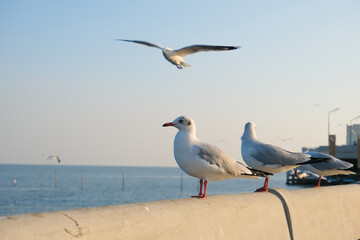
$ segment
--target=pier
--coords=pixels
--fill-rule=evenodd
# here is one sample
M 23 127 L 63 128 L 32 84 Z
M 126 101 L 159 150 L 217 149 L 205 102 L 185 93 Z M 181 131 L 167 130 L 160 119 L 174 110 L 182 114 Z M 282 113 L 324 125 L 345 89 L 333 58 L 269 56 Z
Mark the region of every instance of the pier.
M 181 199 L 110 206 L 73 210 L 17 215 L 0 218 L 0 235 L 2 240 L 33 239 L 56 239 L 95 239 L 99 240 L 124 239 L 182 239 L 228 239 L 288 239 L 292 240 L 317 239 L 360 239 L 360 184 L 354 184 L 348 185 L 312 188 L 290 191 L 282 189 L 272 189 L 267 193 L 253 193 L 211 196 L 204 200 L 194 199 Z

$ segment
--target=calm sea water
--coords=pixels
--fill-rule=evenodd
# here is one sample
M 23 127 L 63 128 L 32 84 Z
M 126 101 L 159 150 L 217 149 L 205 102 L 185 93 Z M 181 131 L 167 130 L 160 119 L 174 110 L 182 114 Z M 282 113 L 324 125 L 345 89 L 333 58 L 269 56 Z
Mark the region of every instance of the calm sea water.
M 198 193 L 199 181 L 183 173 L 179 168 L 161 167 L 115 167 L 95 166 L 35 165 L 0 165 L 0 216 L 28 213 L 94 207 L 130 203 L 181 198 L 187 198 Z M 257 180 L 240 178 L 242 179 L 233 179 L 217 182 L 208 182 L 208 196 L 214 195 L 251 192 L 262 186 L 264 179 Z M 299 186 L 286 185 L 286 174 L 282 173 L 270 177 L 269 188 L 284 188 L 288 189 L 303 188 Z M 16 179 L 16 185 L 12 182 Z

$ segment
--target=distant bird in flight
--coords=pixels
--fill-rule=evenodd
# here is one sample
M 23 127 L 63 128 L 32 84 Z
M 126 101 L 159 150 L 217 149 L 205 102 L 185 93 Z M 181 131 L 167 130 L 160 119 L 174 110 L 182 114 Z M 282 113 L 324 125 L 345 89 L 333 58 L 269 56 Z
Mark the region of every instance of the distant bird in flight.
M 49 156 L 48 156 L 47 160 L 56 160 L 59 164 L 61 161 L 61 160 L 59 156 L 55 156 L 51 155 Z
M 205 45 L 193 45 L 182 48 L 177 50 L 173 50 L 169 48 L 163 47 L 156 44 L 150 42 L 137 40 L 116 39 L 114 40 L 130 42 L 141 44 L 150 47 L 161 49 L 164 56 L 169 62 L 177 66 L 178 69 L 182 69 L 184 67 L 192 67 L 192 66 L 186 63 L 183 58 L 188 55 L 193 54 L 198 52 L 209 51 L 217 51 L 234 50 L 239 48 L 241 46 L 227 46 Z

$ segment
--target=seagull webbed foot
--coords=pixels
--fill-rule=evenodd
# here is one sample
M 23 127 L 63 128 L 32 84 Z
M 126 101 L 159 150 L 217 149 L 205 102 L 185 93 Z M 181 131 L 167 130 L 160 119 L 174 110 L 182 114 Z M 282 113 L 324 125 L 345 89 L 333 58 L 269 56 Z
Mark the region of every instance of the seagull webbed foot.
M 268 192 L 268 188 L 262 187 L 258 189 L 254 192 Z
M 192 196 L 190 197 L 194 198 L 205 199 L 207 196 L 203 194 L 199 194 L 200 195 Z

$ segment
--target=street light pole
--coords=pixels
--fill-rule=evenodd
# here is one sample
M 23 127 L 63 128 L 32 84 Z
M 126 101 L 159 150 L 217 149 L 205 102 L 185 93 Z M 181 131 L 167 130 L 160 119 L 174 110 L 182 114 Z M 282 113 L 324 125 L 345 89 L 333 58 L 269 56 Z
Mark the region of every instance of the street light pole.
M 328 112 L 328 139 L 330 135 L 330 114 L 336 111 L 340 110 L 340 108 L 335 108 L 337 109 L 334 109 Z
M 356 120 L 356 119 L 360 118 L 360 115 L 350 120 L 349 133 L 350 131 L 350 145 L 352 145 L 352 132 L 353 128 L 352 125 L 352 121 Z

